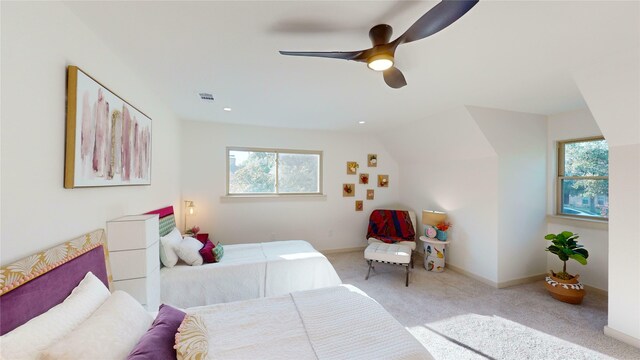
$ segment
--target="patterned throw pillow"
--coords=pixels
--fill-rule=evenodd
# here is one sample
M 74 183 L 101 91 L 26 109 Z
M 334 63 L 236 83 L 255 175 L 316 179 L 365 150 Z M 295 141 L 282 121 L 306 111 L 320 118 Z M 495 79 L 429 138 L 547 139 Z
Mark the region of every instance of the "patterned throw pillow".
M 215 262 L 220 262 L 224 254 L 224 250 L 223 246 L 219 241 L 213 249 L 213 254 L 215 258 Z
M 179 360 L 197 360 L 206 359 L 208 354 L 208 333 L 207 328 L 201 317 L 195 314 L 188 314 L 182 322 L 175 336 L 175 346 L 177 358 Z

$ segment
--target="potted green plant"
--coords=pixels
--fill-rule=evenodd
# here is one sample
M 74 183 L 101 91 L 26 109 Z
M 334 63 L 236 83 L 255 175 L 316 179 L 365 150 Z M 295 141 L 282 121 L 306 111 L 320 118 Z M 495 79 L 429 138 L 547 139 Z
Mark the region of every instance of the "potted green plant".
M 563 263 L 563 271 L 555 273 L 552 269 L 545 280 L 545 286 L 553 297 L 561 301 L 573 304 L 580 304 L 585 294 L 584 287 L 578 280 L 579 274 L 573 275 L 566 272 L 566 264 L 571 258 L 583 265 L 586 265 L 589 254 L 583 245 L 577 243 L 579 235 L 568 231 L 564 231 L 558 234 L 549 234 L 544 237 L 553 243 L 546 248 L 546 250 L 556 255 Z

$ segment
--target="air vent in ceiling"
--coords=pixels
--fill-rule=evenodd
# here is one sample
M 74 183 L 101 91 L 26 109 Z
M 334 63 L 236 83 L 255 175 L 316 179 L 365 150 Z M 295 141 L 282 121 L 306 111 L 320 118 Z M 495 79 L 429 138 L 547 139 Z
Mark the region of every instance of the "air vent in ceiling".
M 213 95 L 209 93 L 199 93 L 200 98 L 203 100 L 209 101 L 213 101 L 214 99 Z

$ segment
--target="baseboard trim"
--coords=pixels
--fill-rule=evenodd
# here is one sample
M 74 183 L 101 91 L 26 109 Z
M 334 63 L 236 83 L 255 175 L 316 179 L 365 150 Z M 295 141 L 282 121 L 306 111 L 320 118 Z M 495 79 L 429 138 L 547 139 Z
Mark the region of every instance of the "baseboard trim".
M 544 280 L 547 275 L 546 273 L 526 277 L 502 282 L 496 282 L 475 274 L 456 266 L 447 263 L 446 268 L 458 273 L 466 276 L 498 289 L 500 289 L 523 284 Z M 586 291 L 604 296 L 608 296 L 608 291 L 598 288 L 583 284 Z
M 638 348 L 640 348 L 640 339 L 634 337 L 626 334 L 620 331 L 614 329 L 608 326 L 604 326 L 604 334 L 610 337 L 618 340 Z
M 608 297 L 608 291 L 588 285 L 584 284 L 583 284 L 587 293 L 593 293 Z
M 445 269 L 449 269 L 453 271 L 471 278 L 493 287 L 496 288 L 498 287 L 498 284 L 495 282 L 470 272 L 451 264 L 447 263 L 445 266 Z
M 497 284 L 497 288 L 505 288 L 518 285 L 534 282 L 544 280 L 546 276 L 546 274 L 539 274 L 535 275 L 522 278 L 510 280 L 508 281 L 500 282 Z
M 345 253 L 349 252 L 364 251 L 366 247 L 367 246 L 361 246 L 359 247 L 345 248 L 335 249 L 331 249 L 319 250 L 319 252 L 325 255 L 332 254 Z

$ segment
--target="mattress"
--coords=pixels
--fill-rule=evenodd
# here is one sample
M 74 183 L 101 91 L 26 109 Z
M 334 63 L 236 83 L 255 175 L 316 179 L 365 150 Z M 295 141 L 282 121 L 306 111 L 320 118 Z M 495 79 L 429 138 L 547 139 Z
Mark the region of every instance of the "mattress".
M 188 314 L 199 317 L 206 344 L 199 349 L 206 348 L 208 359 L 356 359 L 433 359 L 427 350 L 379 304 L 355 287 L 347 285 L 294 293 L 283 296 L 187 309 Z
M 326 257 L 314 249 L 308 242 L 300 240 L 291 240 L 263 243 L 228 245 L 224 246 L 225 253 L 221 262 L 194 266 L 179 264 L 172 268 L 162 267 L 161 272 L 161 302 L 183 308 L 287 294 L 291 292 L 333 286 L 341 284 L 341 280 Z

